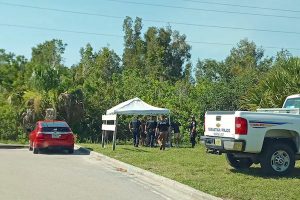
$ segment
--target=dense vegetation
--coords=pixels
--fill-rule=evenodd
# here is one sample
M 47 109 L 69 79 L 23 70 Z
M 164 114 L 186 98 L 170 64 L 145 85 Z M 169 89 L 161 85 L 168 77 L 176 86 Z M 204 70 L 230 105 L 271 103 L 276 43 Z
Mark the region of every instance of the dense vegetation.
M 205 110 L 251 110 L 261 107 L 279 107 L 287 95 L 298 93 L 300 89 L 299 85 L 300 59 L 283 50 L 273 57 L 266 57 L 262 48 L 257 47 L 255 43 L 245 39 L 241 40 L 230 52 L 226 59 L 222 61 L 210 59 L 199 60 L 194 66 L 191 62 L 191 47 L 186 40 L 186 36 L 168 27 L 150 27 L 142 32 L 142 19 L 138 18 L 133 20 L 128 16 L 124 21 L 123 27 L 124 35 L 124 46 L 123 55 L 117 55 L 114 50 L 107 47 L 96 50 L 89 44 L 80 49 L 81 59 L 79 63 L 72 66 L 64 66 L 63 55 L 67 45 L 60 40 L 55 39 L 47 41 L 32 48 L 32 55 L 29 60 L 22 56 L 17 56 L 0 48 L 0 140 L 25 140 L 24 127 L 24 116 L 29 108 L 33 111 L 32 116 L 34 121 L 45 118 L 45 108 L 53 108 L 57 111 L 59 119 L 65 119 L 71 126 L 81 141 L 97 141 L 101 130 L 101 115 L 109 108 L 121 102 L 135 97 L 139 97 L 150 104 L 157 106 L 169 108 L 172 112 L 173 117 L 179 120 L 184 125 L 191 114 L 195 115 L 201 124 Z M 120 138 L 125 138 L 128 133 L 126 128 L 120 128 Z M 121 126 L 124 127 L 129 118 L 122 117 Z

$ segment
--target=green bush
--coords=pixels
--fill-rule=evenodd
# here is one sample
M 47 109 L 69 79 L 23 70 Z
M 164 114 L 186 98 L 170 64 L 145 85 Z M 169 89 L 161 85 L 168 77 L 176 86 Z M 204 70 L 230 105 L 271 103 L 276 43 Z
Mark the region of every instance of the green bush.
M 18 127 L 17 116 L 17 114 L 12 107 L 8 105 L 3 105 L 5 106 L 0 107 L 0 122 L 1 120 L 0 127 L 0 139 L 3 140 L 18 140 L 23 133 L 24 133 L 22 129 Z

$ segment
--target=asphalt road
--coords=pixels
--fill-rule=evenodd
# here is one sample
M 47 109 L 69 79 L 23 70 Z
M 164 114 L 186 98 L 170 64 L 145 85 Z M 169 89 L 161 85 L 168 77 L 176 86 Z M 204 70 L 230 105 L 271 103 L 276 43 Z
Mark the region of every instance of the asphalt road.
M 119 200 L 143 200 L 176 199 L 180 198 L 170 191 L 160 191 L 160 183 L 151 185 L 132 174 L 127 173 L 121 169 L 116 168 L 112 166 L 78 150 L 72 155 L 56 152 L 47 153 L 34 155 L 26 149 L 0 149 L 0 199 L 11 200 L 68 200 L 86 200 Z

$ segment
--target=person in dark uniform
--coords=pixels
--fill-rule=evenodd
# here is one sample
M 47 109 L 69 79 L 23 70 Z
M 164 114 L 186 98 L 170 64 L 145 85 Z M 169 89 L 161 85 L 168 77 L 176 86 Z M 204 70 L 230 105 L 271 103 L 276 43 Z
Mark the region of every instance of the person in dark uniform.
M 158 133 L 158 143 L 160 146 L 160 150 L 165 150 L 166 141 L 167 139 L 170 126 L 168 120 L 167 121 L 163 115 L 160 118 L 160 120 L 157 124 L 156 132 Z
M 189 126 L 190 134 L 190 141 L 192 145 L 192 148 L 194 148 L 196 143 L 196 133 L 197 135 L 196 129 L 196 125 L 197 127 L 196 121 L 194 116 L 192 116 L 191 121 Z
M 141 134 L 141 139 L 140 144 L 143 146 L 147 145 L 146 144 L 146 138 L 147 136 L 145 127 L 146 125 L 146 119 L 145 121 L 146 117 L 143 117 L 141 121 L 141 132 L 140 136 Z
M 140 132 L 141 128 L 141 123 L 137 116 L 129 123 L 129 129 L 133 134 L 133 142 L 135 147 L 138 147 L 139 143 Z
M 171 126 L 173 130 L 174 134 L 174 142 L 176 147 L 179 147 L 179 145 L 181 138 L 179 127 L 182 125 L 177 121 L 174 121 Z
M 154 116 L 152 116 L 146 123 L 145 128 L 147 135 L 147 143 L 148 143 L 147 145 L 151 147 L 154 147 L 155 137 L 155 132 L 157 125 L 157 123 Z

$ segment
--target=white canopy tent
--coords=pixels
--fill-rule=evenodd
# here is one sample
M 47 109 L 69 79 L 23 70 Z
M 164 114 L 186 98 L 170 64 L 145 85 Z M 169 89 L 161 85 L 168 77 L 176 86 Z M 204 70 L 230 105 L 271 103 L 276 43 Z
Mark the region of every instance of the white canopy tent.
M 106 115 L 102 115 L 102 119 L 104 123 L 102 125 L 102 147 L 104 147 L 104 137 L 103 131 L 113 131 L 113 150 L 115 150 L 116 143 L 117 121 L 117 115 L 168 115 L 169 117 L 169 123 L 170 121 L 170 110 L 165 108 L 160 108 L 152 106 L 146 103 L 140 99 L 136 97 L 137 98 L 134 98 L 119 104 L 108 110 L 107 109 Z M 111 125 L 107 124 L 107 121 L 114 121 L 113 125 Z
M 116 106 L 108 110 L 107 110 L 106 114 L 109 115 L 115 114 L 134 115 L 147 115 L 170 114 L 170 110 L 165 108 L 160 108 L 152 106 L 146 103 L 140 99 L 136 97 L 137 98 L 134 98 L 119 104 Z

